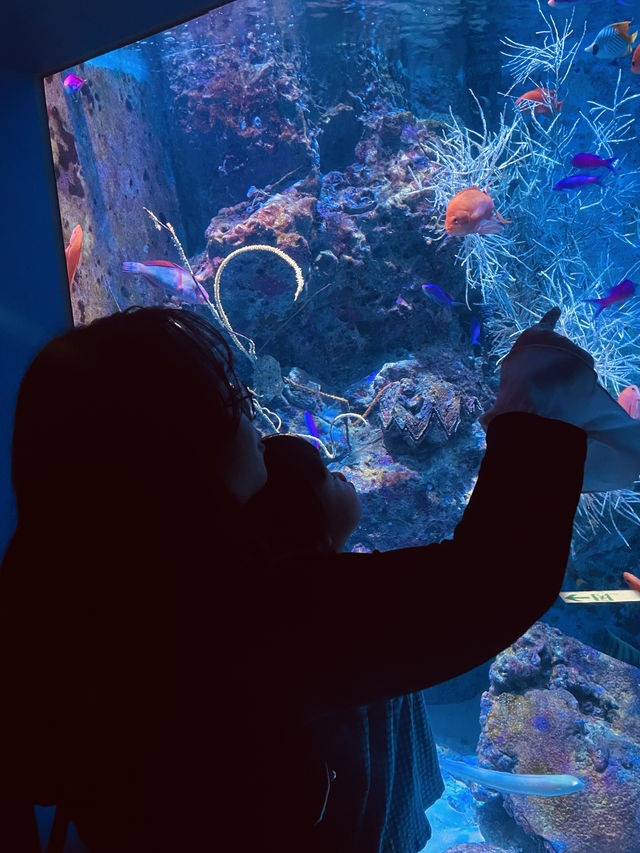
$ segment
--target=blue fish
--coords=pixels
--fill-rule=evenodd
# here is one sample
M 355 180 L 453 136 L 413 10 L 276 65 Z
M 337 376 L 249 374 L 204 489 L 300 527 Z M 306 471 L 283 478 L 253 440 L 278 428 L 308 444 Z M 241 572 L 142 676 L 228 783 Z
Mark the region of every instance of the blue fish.
M 319 434 L 316 426 L 315 421 L 311 413 L 306 410 L 304 412 L 304 419 L 306 427 L 310 435 L 315 438 L 319 438 Z M 314 441 L 315 448 L 319 448 L 319 441 Z
M 421 286 L 424 293 L 437 303 L 443 305 L 451 307 L 464 305 L 462 303 L 454 300 L 452 296 L 439 286 L 431 283 L 426 283 Z
M 475 345 L 482 346 L 479 339 L 481 330 L 481 326 L 479 321 L 476 317 L 472 317 L 470 329 L 471 333 L 471 346 Z
M 594 176 L 581 174 L 564 177 L 552 187 L 553 190 L 562 191 L 580 190 L 588 186 L 595 184 L 602 185 L 602 181 L 601 176 Z

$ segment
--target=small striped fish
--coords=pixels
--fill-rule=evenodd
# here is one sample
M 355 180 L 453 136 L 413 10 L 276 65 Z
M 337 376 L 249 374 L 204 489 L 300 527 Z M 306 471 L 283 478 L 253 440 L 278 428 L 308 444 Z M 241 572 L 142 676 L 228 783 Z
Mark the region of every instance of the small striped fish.
M 601 59 L 610 60 L 626 56 L 632 52 L 632 44 L 636 39 L 639 31 L 629 34 L 629 26 L 632 21 L 616 22 L 603 28 L 602 28 L 591 45 L 585 48 L 585 51 L 591 53 Z

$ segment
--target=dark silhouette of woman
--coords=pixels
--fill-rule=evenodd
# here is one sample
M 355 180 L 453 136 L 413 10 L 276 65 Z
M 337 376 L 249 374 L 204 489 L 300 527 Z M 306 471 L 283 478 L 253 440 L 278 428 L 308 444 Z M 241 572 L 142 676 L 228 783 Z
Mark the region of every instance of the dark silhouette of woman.
M 71 330 L 48 344 L 28 369 L 18 395 L 13 443 L 13 476 L 19 520 L 0 572 L 0 679 L 2 686 L 0 786 L 4 807 L 0 848 L 13 850 L 11 817 L 22 803 L 57 804 L 69 816 L 92 853 L 155 853 L 159 851 L 302 851 L 310 846 L 319 790 L 315 757 L 308 747 L 305 723 L 319 713 L 411 693 L 466 671 L 508 646 L 553 604 L 564 575 L 586 452 L 586 434 L 577 426 L 504 406 L 487 427 L 487 449 L 470 502 L 451 541 L 383 553 L 313 555 L 302 573 L 298 560 L 275 559 L 256 538 L 247 517 L 247 502 L 266 482 L 262 440 L 251 422 L 251 396 L 234 374 L 230 353 L 220 334 L 193 314 L 169 309 L 138 309 Z

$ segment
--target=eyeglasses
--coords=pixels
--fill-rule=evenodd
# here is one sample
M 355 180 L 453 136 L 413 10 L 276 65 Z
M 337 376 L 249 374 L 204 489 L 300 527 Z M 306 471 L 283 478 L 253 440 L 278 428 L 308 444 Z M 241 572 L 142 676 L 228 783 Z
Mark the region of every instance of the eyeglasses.
M 240 382 L 240 387 L 234 387 L 233 392 L 233 396 L 240 406 L 240 410 L 249 420 L 253 421 L 256 417 L 257 413 L 252 393 L 247 386 Z

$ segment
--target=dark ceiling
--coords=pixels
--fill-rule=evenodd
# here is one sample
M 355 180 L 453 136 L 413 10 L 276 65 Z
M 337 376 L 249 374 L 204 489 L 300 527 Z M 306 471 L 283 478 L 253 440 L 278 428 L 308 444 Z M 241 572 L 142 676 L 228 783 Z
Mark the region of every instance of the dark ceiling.
M 3 0 L 0 11 L 0 69 L 41 75 L 55 72 L 84 60 L 185 21 L 223 4 L 226 0 L 205 3 L 200 0 L 103 0 Z

